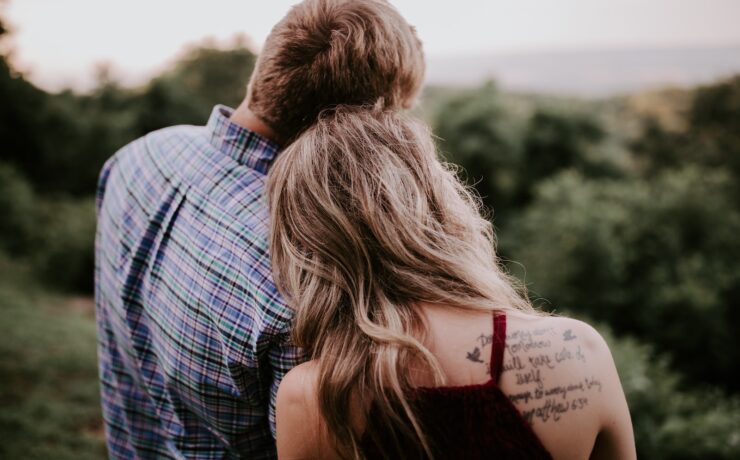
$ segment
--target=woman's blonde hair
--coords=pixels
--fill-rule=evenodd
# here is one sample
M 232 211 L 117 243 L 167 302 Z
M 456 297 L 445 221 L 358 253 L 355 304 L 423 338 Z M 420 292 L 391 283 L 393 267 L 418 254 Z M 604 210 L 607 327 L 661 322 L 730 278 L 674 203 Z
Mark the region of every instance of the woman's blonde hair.
M 478 198 L 459 182 L 453 169 L 438 161 L 432 136 L 425 124 L 400 114 L 371 107 L 339 107 L 325 114 L 280 155 L 269 174 L 268 184 L 271 218 L 270 251 L 275 282 L 295 312 L 293 340 L 319 363 L 318 397 L 319 409 L 335 447 L 346 457 L 363 458 L 359 436 L 366 436 L 383 447 L 388 458 L 402 458 L 401 446 L 418 446 L 421 455 L 432 457 L 430 444 L 406 394 L 412 386 L 409 369 L 420 364 L 441 384 L 446 379 L 435 357 L 423 344 L 425 326 L 417 302 L 451 305 L 464 310 L 533 310 L 530 304 L 499 265 L 494 248 L 493 225 L 481 215 Z M 376 410 L 364 433 L 356 433 L 350 420 L 358 397 L 364 409 L 375 404 Z M 383 440 L 375 427 L 383 427 Z

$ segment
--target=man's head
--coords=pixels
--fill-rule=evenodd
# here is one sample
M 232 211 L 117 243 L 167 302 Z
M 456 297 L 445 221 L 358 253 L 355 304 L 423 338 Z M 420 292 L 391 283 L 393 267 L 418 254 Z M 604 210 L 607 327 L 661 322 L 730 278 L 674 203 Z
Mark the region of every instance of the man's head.
M 407 108 L 412 105 L 421 87 L 425 68 L 422 47 L 413 27 L 408 24 L 393 6 L 384 0 L 306 0 L 294 7 L 272 30 L 265 43 L 250 81 L 247 99 L 248 108 L 273 130 L 283 142 L 289 142 L 314 122 L 321 111 L 339 104 L 375 104 L 382 98 L 384 106 L 391 109 Z

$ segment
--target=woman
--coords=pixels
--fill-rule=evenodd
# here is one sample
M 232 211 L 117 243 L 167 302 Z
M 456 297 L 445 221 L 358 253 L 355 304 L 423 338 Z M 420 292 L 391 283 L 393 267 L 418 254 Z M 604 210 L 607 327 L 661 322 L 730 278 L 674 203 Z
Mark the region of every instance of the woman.
M 580 321 L 538 314 L 497 263 L 492 226 L 480 213 L 477 200 L 437 158 L 433 140 L 425 126 L 402 115 L 372 109 L 340 107 L 327 114 L 282 153 L 269 174 L 268 187 L 271 216 L 271 256 L 275 281 L 295 312 L 294 340 L 307 351 L 310 361 L 288 372 L 280 387 L 277 400 L 277 439 L 280 458 L 305 458 L 635 458 L 634 441 L 626 402 L 608 347 L 596 331 Z

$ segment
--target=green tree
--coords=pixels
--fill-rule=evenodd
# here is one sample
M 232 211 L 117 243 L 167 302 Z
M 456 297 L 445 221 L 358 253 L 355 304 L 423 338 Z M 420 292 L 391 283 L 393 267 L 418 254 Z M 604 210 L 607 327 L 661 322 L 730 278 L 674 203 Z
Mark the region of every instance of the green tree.
M 155 130 L 170 126 L 184 124 L 204 124 L 207 115 L 192 98 L 196 95 L 189 95 L 181 85 L 166 79 L 158 78 L 148 84 L 144 92 L 137 98 L 135 103 L 136 117 L 134 124 L 135 137 L 141 136 Z
M 642 133 L 633 141 L 632 146 L 645 174 L 649 176 L 657 174 L 666 169 L 679 167 L 688 163 L 712 167 L 727 168 L 736 177 L 740 177 L 740 130 L 736 128 L 740 125 L 740 75 L 721 82 L 698 88 L 687 112 L 681 114 L 685 125 L 682 129 L 665 129 L 657 119 L 649 117 L 643 121 Z
M 234 107 L 238 105 L 246 95 L 247 84 L 256 63 L 256 56 L 247 46 L 244 38 L 237 38 L 232 47 L 225 49 L 219 49 L 207 43 L 192 49 L 180 60 L 176 63 L 173 69 L 162 77 L 177 82 L 189 96 L 197 99 L 200 107 L 208 111 L 216 104 L 224 104 Z
M 168 71 L 150 82 L 136 101 L 137 119 L 135 123 L 135 133 L 139 135 L 168 126 L 180 124 L 203 124 L 215 104 L 223 104 L 234 107 L 239 104 L 246 94 L 247 83 L 256 62 L 256 56 L 246 46 L 243 40 L 236 42 L 232 49 L 217 49 L 206 45 L 196 47 L 190 50 Z
M 740 358 L 740 338 L 733 332 L 740 327 L 740 269 L 735 258 L 740 252 L 740 214 L 733 202 L 734 180 L 725 170 L 690 168 L 658 175 L 653 181 L 633 180 L 589 180 L 574 172 L 566 172 L 546 181 L 538 187 L 534 203 L 509 230 L 506 242 L 515 259 L 526 267 L 526 280 L 535 296 L 544 297 L 557 308 L 581 312 L 611 325 L 618 334 L 635 334 L 672 358 L 672 364 L 696 382 L 707 382 L 737 391 L 740 385 L 734 377 L 736 364 Z
M 0 160 L 13 164 L 29 177 L 33 177 L 38 171 L 39 160 L 43 153 L 43 143 L 40 119 L 44 111 L 45 94 L 29 83 L 11 67 L 5 56 L 0 55 L 0 121 L 0 143 L 2 147 Z
M 518 175 L 521 159 L 520 133 L 521 128 L 514 123 L 499 100 L 499 93 L 492 82 L 482 88 L 464 93 L 450 100 L 440 108 L 434 126 L 434 131 L 439 139 L 439 148 L 445 158 L 463 167 L 469 184 L 474 185 L 487 206 L 494 209 L 496 218 L 507 213 L 515 204 L 519 188 Z
M 726 167 L 733 171 L 736 177 L 740 177 L 740 111 L 740 75 L 725 81 L 698 89 L 689 115 L 690 129 L 689 135 L 696 141 L 696 145 L 691 147 L 693 155 L 704 164 L 711 166 Z
M 469 181 L 482 196 L 486 205 L 493 208 L 498 222 L 506 222 L 530 202 L 533 189 L 537 183 L 563 169 L 575 168 L 590 177 L 612 177 L 624 175 L 615 162 L 605 157 L 598 148 L 607 135 L 596 117 L 570 109 L 551 107 L 539 107 L 540 103 L 535 102 L 531 115 L 510 102 L 506 102 L 493 84 L 490 83 L 480 88 L 459 93 L 436 105 L 435 133 L 439 136 L 439 147 L 445 158 L 463 167 Z
M 98 68 L 98 85 L 90 94 L 81 95 L 68 91 L 50 95 L 38 89 L 12 68 L 4 57 L 0 56 L 0 131 L 0 142 L 3 146 L 1 160 L 13 165 L 31 181 L 35 190 L 44 195 L 86 196 L 94 191 L 98 173 L 104 161 L 123 145 L 135 138 L 157 129 L 178 124 L 204 124 L 214 104 L 236 105 L 244 96 L 247 82 L 255 63 L 255 55 L 240 42 L 231 49 L 212 49 L 205 46 L 193 48 L 167 72 L 138 89 L 121 88 L 104 65 Z
M 524 134 L 520 179 L 520 202 L 527 203 L 531 197 L 535 185 L 544 179 L 564 169 L 575 168 L 590 177 L 606 175 L 614 175 L 613 169 L 593 160 L 590 154 L 605 137 L 605 132 L 593 116 L 560 113 L 550 110 L 537 109 L 530 119 Z

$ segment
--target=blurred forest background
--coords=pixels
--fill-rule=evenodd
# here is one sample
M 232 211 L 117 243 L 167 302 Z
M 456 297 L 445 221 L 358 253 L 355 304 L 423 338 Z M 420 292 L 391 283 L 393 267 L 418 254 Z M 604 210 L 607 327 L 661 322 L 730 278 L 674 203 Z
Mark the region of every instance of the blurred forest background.
M 591 321 L 604 333 L 612 348 L 632 412 L 640 459 L 740 459 L 740 381 L 735 377 L 740 351 L 740 75 L 714 84 L 690 89 L 669 89 L 595 100 L 502 92 L 493 82 L 474 89 L 427 87 L 418 113 L 433 126 L 443 158 L 463 166 L 466 180 L 477 188 L 493 211 L 500 249 L 512 272 L 524 280 L 539 307 Z M 241 99 L 256 58 L 244 43 L 228 48 L 193 46 L 175 65 L 140 88 L 122 87 L 102 65 L 95 90 L 84 94 L 67 91 L 51 94 L 37 88 L 12 67 L 6 55 L 0 56 L 0 376 L 0 458 L 105 458 L 98 397 L 92 283 L 95 218 L 93 205 L 97 175 L 104 161 L 124 144 L 155 129 L 175 124 L 204 124 L 215 102 L 235 106 Z M 0 25 L 0 40 L 9 32 Z

